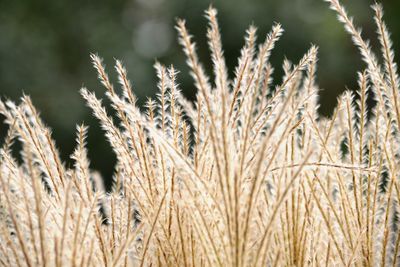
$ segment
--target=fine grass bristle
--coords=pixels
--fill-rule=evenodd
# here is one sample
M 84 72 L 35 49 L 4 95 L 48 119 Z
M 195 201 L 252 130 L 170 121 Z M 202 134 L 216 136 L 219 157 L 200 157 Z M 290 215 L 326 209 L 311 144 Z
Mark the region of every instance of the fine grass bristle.
M 281 24 L 275 24 L 258 46 L 255 26 L 249 26 L 232 80 L 228 76 L 217 18 L 217 12 L 212 6 L 205 12 L 208 23 L 207 36 L 213 64 L 213 81 L 208 77 L 197 55 L 196 45 L 183 20 L 178 20 L 176 28 L 197 92 L 194 104 L 184 97 L 179 84 L 179 73 L 175 67 L 155 63 L 159 91 L 156 98 L 147 100 L 144 112 L 136 104 L 136 97 L 127 72 L 121 61 L 116 60 L 115 68 L 119 84 L 113 85 L 99 56 L 94 54 L 90 56 L 115 116 L 109 114 L 101 99 L 84 87 L 80 93 L 99 122 L 117 158 L 111 191 L 105 191 L 101 176 L 91 168 L 86 145 L 88 126 L 77 125 L 76 147 L 71 156 L 74 164 L 67 166 L 61 160 L 50 130 L 41 120 L 29 97 L 23 96 L 20 103 L 0 100 L 0 111 L 9 127 L 8 134 L 0 149 L 0 266 L 313 266 L 398 266 L 400 245 L 399 220 L 400 186 L 398 181 L 400 161 L 400 112 L 399 79 L 389 32 L 383 20 L 383 8 L 378 4 L 372 5 L 381 52 L 378 57 L 338 0 L 327 0 L 359 50 L 367 68 L 358 73 L 358 91 L 347 91 L 338 97 L 337 107 L 329 119 L 318 115 L 318 88 L 316 81 L 318 48 L 313 45 L 298 62 L 284 61 L 282 83 L 273 85 L 270 56 L 283 31 Z M 11 152 L 16 138 L 21 145 L 21 160 L 16 160 Z

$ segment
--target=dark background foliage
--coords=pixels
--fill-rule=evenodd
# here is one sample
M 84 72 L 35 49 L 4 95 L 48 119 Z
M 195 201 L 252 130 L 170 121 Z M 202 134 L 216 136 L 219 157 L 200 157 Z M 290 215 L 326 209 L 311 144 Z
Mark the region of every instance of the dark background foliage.
M 211 67 L 206 40 L 206 22 L 203 11 L 211 4 L 208 0 L 30 0 L 0 0 L 0 97 L 18 100 L 22 93 L 30 95 L 44 120 L 53 130 L 53 135 L 62 153 L 63 160 L 71 164 L 68 158 L 74 147 L 75 124 L 84 122 L 90 126 L 88 142 L 92 168 L 100 170 L 105 177 L 111 177 L 115 158 L 97 122 L 93 118 L 79 94 L 79 90 L 83 85 L 101 96 L 104 90 L 97 80 L 97 75 L 91 65 L 89 53 L 94 52 L 103 57 L 111 77 L 115 82 L 114 59 L 120 59 L 124 62 L 141 104 L 156 92 L 156 76 L 152 66 L 156 59 L 166 65 L 173 64 L 181 71 L 179 79 L 183 93 L 189 98 L 194 98 L 195 88 L 189 76 L 184 57 L 176 41 L 175 22 L 176 17 L 186 18 L 188 27 L 198 43 L 200 57 L 211 75 Z M 216 0 L 211 2 L 219 11 L 219 19 L 226 58 L 232 78 L 246 28 L 252 23 L 258 27 L 259 42 L 263 41 L 274 21 L 282 23 L 285 32 L 273 54 L 272 59 L 275 69 L 275 83 L 280 83 L 281 65 L 284 57 L 296 63 L 312 43 L 319 46 L 318 82 L 321 89 L 321 115 L 328 116 L 336 104 L 336 96 L 346 88 L 356 89 L 356 73 L 365 67 L 360 60 L 360 56 L 327 4 L 321 0 Z M 372 18 L 373 12 L 369 6 L 374 2 L 367 0 L 342 0 L 343 4 L 354 17 L 356 24 L 362 27 L 364 36 L 376 44 L 375 26 Z M 383 1 L 386 22 L 391 32 L 397 54 L 400 47 L 400 1 Z M 0 124 L 0 143 L 4 137 L 7 126 Z

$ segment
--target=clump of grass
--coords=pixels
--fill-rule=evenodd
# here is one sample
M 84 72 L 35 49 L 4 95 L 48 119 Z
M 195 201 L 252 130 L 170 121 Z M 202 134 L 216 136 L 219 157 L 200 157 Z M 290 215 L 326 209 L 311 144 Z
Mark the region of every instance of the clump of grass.
M 117 118 L 113 120 L 97 96 L 83 87 L 81 93 L 101 125 L 117 157 L 113 189 L 110 193 L 104 190 L 100 176 L 90 168 L 86 146 L 87 126 L 77 126 L 76 148 L 71 157 L 76 164 L 66 167 L 60 159 L 49 129 L 43 124 L 29 98 L 24 96 L 19 104 L 9 101 L 0 101 L 0 109 L 10 129 L 0 152 L 0 263 L 4 266 L 281 266 L 361 266 L 397 266 L 400 240 L 399 228 L 399 148 L 400 136 L 399 81 L 389 34 L 382 19 L 383 13 L 380 5 L 373 5 L 383 60 L 382 65 L 338 0 L 328 0 L 358 48 L 367 67 L 358 74 L 359 89 L 356 93 L 346 92 L 338 98 L 338 105 L 331 118 L 320 118 L 317 113 L 318 88 L 315 82 L 318 47 L 312 46 L 296 65 L 286 60 L 283 64 L 284 76 L 281 84 L 273 86 L 270 54 L 283 32 L 281 25 L 275 24 L 259 46 L 256 41 L 256 28 L 251 25 L 247 31 L 233 80 L 228 78 L 215 9 L 207 9 L 209 47 L 211 52 L 215 80 L 211 82 L 197 56 L 196 46 L 183 21 L 179 20 L 176 27 L 198 92 L 194 104 L 181 95 L 176 69 L 156 63 L 159 92 L 157 98 L 148 100 L 146 112 L 140 111 L 125 69 L 119 60 L 115 65 L 121 90 L 115 90 L 99 57 L 92 54 L 92 60 Z M 11 146 L 16 138 L 22 143 L 21 164 L 11 155 Z M 366 103 L 374 97 L 377 105 L 370 109 Z

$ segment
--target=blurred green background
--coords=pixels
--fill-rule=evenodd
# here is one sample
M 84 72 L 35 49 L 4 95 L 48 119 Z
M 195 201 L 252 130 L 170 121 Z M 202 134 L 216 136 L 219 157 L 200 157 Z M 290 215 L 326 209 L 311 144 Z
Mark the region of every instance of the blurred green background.
M 364 68 L 357 51 L 334 14 L 323 0 L 219 0 L 138 0 L 0 0 L 0 97 L 16 100 L 24 93 L 31 96 L 43 119 L 53 130 L 53 135 L 62 153 L 63 160 L 70 164 L 69 157 L 75 145 L 75 124 L 84 122 L 90 126 L 88 144 L 93 168 L 101 171 L 106 178 L 112 175 L 115 158 L 100 128 L 79 94 L 79 89 L 84 86 L 101 96 L 104 89 L 97 80 L 97 75 L 90 62 L 89 53 L 94 52 L 103 57 L 112 78 L 116 81 L 113 66 L 115 58 L 123 61 L 127 69 L 135 91 L 141 103 L 156 92 L 156 76 L 152 66 L 156 59 L 167 65 L 172 64 L 181 71 L 179 79 L 184 95 L 192 99 L 194 92 L 194 87 L 188 73 L 184 56 L 176 40 L 175 19 L 179 17 L 187 19 L 187 25 L 198 44 L 200 57 L 210 74 L 211 68 L 205 36 L 206 30 L 205 9 L 212 3 L 219 11 L 219 19 L 227 62 L 232 76 L 246 28 L 252 23 L 259 27 L 259 41 L 263 41 L 274 21 L 282 23 L 285 32 L 273 53 L 272 60 L 275 67 L 275 82 L 279 84 L 281 73 L 281 63 L 285 57 L 295 62 L 305 53 L 312 43 L 319 46 L 318 82 L 321 89 L 321 114 L 329 115 L 336 103 L 336 96 L 347 87 L 356 89 L 356 72 Z M 342 0 L 343 4 L 354 17 L 356 24 L 362 27 L 364 35 L 376 46 L 375 27 L 370 6 L 375 1 L 359 0 Z M 383 1 L 386 21 L 391 31 L 395 52 L 400 53 L 400 1 Z M 6 131 L 6 125 L 0 124 L 0 143 Z

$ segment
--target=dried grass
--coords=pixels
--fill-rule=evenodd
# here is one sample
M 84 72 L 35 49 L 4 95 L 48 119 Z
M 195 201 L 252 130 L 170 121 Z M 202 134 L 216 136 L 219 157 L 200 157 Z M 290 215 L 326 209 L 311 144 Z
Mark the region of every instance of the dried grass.
M 117 157 L 113 191 L 105 192 L 100 175 L 91 169 L 86 147 L 87 126 L 77 126 L 76 148 L 70 158 L 76 163 L 70 167 L 64 165 L 60 159 L 49 129 L 43 124 L 29 98 L 24 96 L 19 104 L 9 101 L 0 101 L 0 111 L 5 117 L 10 130 L 0 152 L 0 266 L 304 266 L 397 266 L 400 245 L 399 222 L 399 148 L 400 137 L 399 80 L 389 33 L 382 19 L 383 13 L 380 5 L 373 5 L 383 61 L 382 65 L 338 0 L 328 0 L 358 48 L 367 67 L 358 74 L 359 89 L 356 93 L 346 92 L 338 98 L 338 105 L 331 118 L 320 118 L 317 113 L 318 89 L 316 82 L 317 47 L 313 46 L 296 65 L 285 60 L 283 82 L 274 88 L 272 78 L 273 68 L 269 62 L 270 53 L 283 32 L 281 25 L 275 24 L 263 43 L 256 47 L 256 27 L 249 26 L 233 80 L 229 79 L 222 48 L 216 9 L 207 9 L 209 47 L 213 63 L 214 82 L 207 76 L 196 54 L 196 46 L 183 21 L 179 20 L 176 27 L 198 92 L 194 104 L 185 99 L 180 91 L 176 69 L 156 63 L 159 93 L 156 99 L 148 100 L 144 114 L 139 110 L 127 73 L 121 62 L 116 60 L 115 68 L 122 94 L 117 92 L 109 79 L 101 59 L 95 54 L 91 58 L 118 120 L 114 121 L 96 95 L 86 89 L 81 89 L 81 94 L 100 123 Z M 10 152 L 15 138 L 22 142 L 22 163 L 18 163 Z M 367 102 L 374 97 L 377 105 L 369 109 Z

